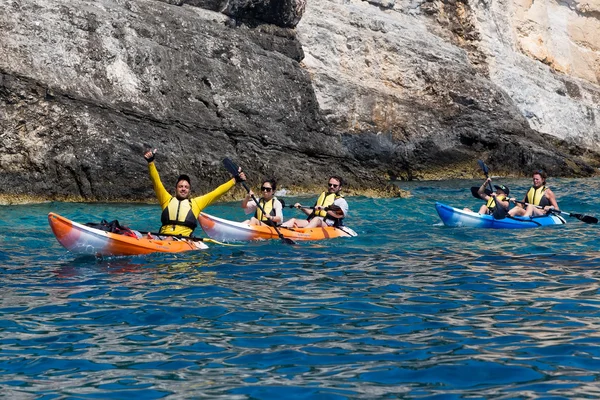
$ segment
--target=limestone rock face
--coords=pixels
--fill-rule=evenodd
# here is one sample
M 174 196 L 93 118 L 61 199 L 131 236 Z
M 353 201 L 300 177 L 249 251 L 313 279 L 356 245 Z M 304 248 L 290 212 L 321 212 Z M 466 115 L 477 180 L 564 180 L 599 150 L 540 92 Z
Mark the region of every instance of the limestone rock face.
M 534 130 L 579 144 L 596 151 L 600 149 L 598 138 L 600 134 L 600 35 L 600 4 L 597 0 L 583 2 L 571 1 L 567 2 L 515 0 L 485 3 L 479 3 L 473 10 L 474 16 L 479 19 L 486 15 L 497 17 L 483 19 L 478 28 L 481 33 L 480 47 L 489 60 L 490 79 L 511 97 Z
M 253 29 L 230 27 L 228 16 L 196 7 L 171 5 L 157 1 L 111 1 L 33 0 L 4 2 L 4 11 L 0 15 L 0 88 L 3 148 L 0 158 L 0 187 L 8 193 L 28 192 L 49 197 L 71 196 L 87 199 L 151 198 L 152 194 L 142 153 L 147 148 L 158 147 L 157 163 L 167 187 L 172 187 L 176 176 L 184 171 L 191 174 L 195 190 L 202 192 L 225 181 L 229 177 L 220 164 L 224 156 L 235 157 L 257 180 L 259 173 L 273 172 L 285 159 L 306 164 L 303 154 L 324 144 L 327 154 L 341 154 L 338 138 L 323 134 L 309 75 L 297 65 L 304 53 L 291 31 L 267 25 Z M 327 160 L 288 174 L 299 185 L 311 183 L 313 174 L 322 177 L 336 163 Z
M 600 14 L 600 2 L 581 2 L 573 1 L 568 5 L 551 2 L 535 2 L 528 0 L 517 0 L 513 6 L 514 10 L 513 23 L 520 50 L 526 55 L 535 60 L 541 61 L 557 71 L 598 84 L 600 65 L 600 36 L 596 34 L 600 28 L 600 20 L 594 17 L 594 13 Z
M 551 163 L 555 147 L 562 141 L 581 145 L 596 153 L 600 148 L 597 137 L 600 132 L 598 108 L 600 91 L 595 81 L 583 79 L 583 75 L 598 75 L 598 65 L 591 63 L 577 74 L 557 70 L 522 50 L 528 38 L 518 32 L 525 19 L 515 12 L 520 5 L 510 1 L 492 2 L 360 0 L 330 0 L 310 3 L 297 29 L 305 54 L 302 64 L 311 74 L 319 104 L 329 124 L 339 131 L 353 133 L 348 140 L 365 140 L 367 131 L 389 142 L 384 151 L 395 171 L 405 164 L 408 178 L 412 176 L 411 170 L 428 171 L 417 175 L 431 177 L 436 167 L 455 164 L 473 156 L 473 151 L 491 158 L 497 164 L 495 169 L 514 173 L 516 165 L 524 172 L 536 165 Z M 558 174 L 569 169 L 567 162 L 548 167 Z M 600 55 L 590 36 L 588 41 L 591 59 Z M 572 12 L 573 21 L 581 24 L 598 22 L 597 18 L 576 18 Z M 573 53 L 571 65 L 579 64 L 582 58 Z M 594 28 L 594 40 L 600 40 L 600 28 Z M 563 44 L 573 40 L 564 36 Z M 570 32 L 584 32 L 573 27 Z
M 147 148 L 158 148 L 157 165 L 167 189 L 181 172 L 191 175 L 194 193 L 203 193 L 229 178 L 220 161 L 229 156 L 243 166 L 254 185 L 264 176 L 276 176 L 283 188 L 320 191 L 329 174 L 339 174 L 348 180 L 350 190 L 365 193 L 374 189 L 383 192 L 388 179 L 421 179 L 480 176 L 475 160 L 483 158 L 495 172 L 517 175 L 542 167 L 554 175 L 591 175 L 599 164 L 598 9 L 598 2 L 553 3 L 547 0 L 530 4 L 517 0 L 483 1 L 387 0 L 153 0 L 0 0 L 0 138 L 0 197 L 29 195 L 47 199 L 120 200 L 152 199 L 153 195 L 142 153 Z
M 301 18 L 305 8 L 307 0 L 159 0 L 174 5 L 183 5 L 185 4 L 219 12 L 241 21 L 254 25 L 262 23 L 274 24 L 281 27 L 293 28 L 297 25 Z

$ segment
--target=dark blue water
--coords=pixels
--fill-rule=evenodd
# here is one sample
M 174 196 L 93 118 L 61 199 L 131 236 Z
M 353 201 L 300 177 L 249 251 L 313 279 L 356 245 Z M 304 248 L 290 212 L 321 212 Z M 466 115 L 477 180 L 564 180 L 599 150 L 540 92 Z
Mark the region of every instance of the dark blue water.
M 519 231 L 479 230 L 441 227 L 433 205 L 436 200 L 455 206 L 479 207 L 467 189 L 478 181 L 401 184 L 414 195 L 406 199 L 370 199 L 350 196 L 351 215 L 347 223 L 361 235 L 356 238 L 286 245 L 274 240 L 235 247 L 214 245 L 205 252 L 98 260 L 75 258 L 58 244 L 47 225 L 47 212 L 54 211 L 80 222 L 114 219 L 140 230 L 158 229 L 158 206 L 54 203 L 0 207 L 0 280 L 0 386 L 6 398 L 225 398 L 229 399 L 462 398 L 586 398 L 600 397 L 600 255 L 597 237 L 599 227 L 567 217 L 567 226 Z M 600 216 L 599 180 L 552 180 L 562 210 Z M 224 203 L 205 210 L 215 215 L 238 220 L 246 218 L 236 203 Z M 529 181 L 504 181 L 521 197 Z

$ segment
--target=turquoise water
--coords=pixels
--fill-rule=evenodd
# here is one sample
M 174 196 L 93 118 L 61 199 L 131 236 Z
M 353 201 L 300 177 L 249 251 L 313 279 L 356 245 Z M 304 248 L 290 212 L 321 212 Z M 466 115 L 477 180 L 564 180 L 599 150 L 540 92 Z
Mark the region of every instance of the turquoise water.
M 348 223 L 360 237 L 286 246 L 278 241 L 254 243 L 237 247 L 213 246 L 204 252 L 97 260 L 76 258 L 58 244 L 47 225 L 47 213 L 53 211 L 80 222 L 118 219 L 121 223 L 142 230 L 156 230 L 159 218 L 158 206 L 50 203 L 32 206 L 0 206 L 0 258 L 2 295 L 0 299 L 0 386 L 6 398 L 167 398 L 287 399 L 406 398 L 587 398 L 600 396 L 600 263 L 597 225 L 588 225 L 567 216 L 567 226 L 519 231 L 478 230 L 442 227 L 433 206 L 436 200 L 455 206 L 480 206 L 467 190 L 481 181 L 450 181 L 400 184 L 414 194 L 406 199 L 349 198 L 351 213 Z M 551 181 L 563 210 L 600 216 L 599 179 Z M 245 218 L 237 203 L 222 203 L 205 210 L 215 215 L 237 220 Z M 512 192 L 522 196 L 529 180 L 508 181 Z M 298 215 L 286 209 L 288 217 Z

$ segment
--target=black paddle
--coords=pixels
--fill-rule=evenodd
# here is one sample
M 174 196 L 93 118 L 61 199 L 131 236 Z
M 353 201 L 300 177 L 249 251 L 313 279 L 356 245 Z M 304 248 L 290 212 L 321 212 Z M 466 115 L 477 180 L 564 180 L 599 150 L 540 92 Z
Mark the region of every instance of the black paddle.
M 284 204 L 284 207 L 292 208 L 305 209 L 311 209 L 314 207 L 304 206 L 295 207 L 295 205 L 289 205 L 285 206 Z
M 471 193 L 473 196 L 474 197 L 481 200 L 481 196 L 479 195 L 479 191 L 480 187 L 471 187 Z M 492 192 L 487 188 L 485 188 L 485 194 L 489 196 Z
M 478 163 L 480 167 L 484 173 L 487 180 L 489 174 L 489 170 L 488 168 L 482 160 L 478 160 Z M 480 197 L 479 192 L 480 187 L 471 187 L 471 191 L 472 195 L 476 198 L 481 199 L 481 195 Z M 486 195 L 490 196 L 494 191 L 492 187 L 490 182 L 488 182 L 489 184 L 489 190 L 487 187 L 484 191 Z
M 233 161 L 228 158 L 224 158 L 223 163 L 224 167 L 228 170 L 230 174 L 238 180 L 239 176 L 239 168 Z M 283 237 L 285 236 L 281 232 L 277 227 L 278 226 L 273 226 L 273 227 L 284 244 L 297 244 L 291 239 Z M 256 204 L 258 208 L 262 211 L 263 215 L 267 215 L 267 214 L 254 195 L 250 195 Z M 246 189 L 249 194 L 251 192 L 245 181 L 241 181 L 242 186 Z
M 551 209 L 550 212 L 558 214 L 564 214 L 577 219 L 585 223 L 592 224 L 597 224 L 599 220 L 595 217 L 587 215 L 575 213 L 571 213 L 561 210 Z M 519 203 L 526 206 L 531 205 L 539 209 L 543 209 L 544 207 L 520 201 L 514 200 L 514 202 Z
M 506 218 L 507 211 L 494 199 L 496 205 L 492 214 L 495 219 L 502 219 Z M 489 177 L 489 170 L 485 163 L 481 160 L 478 160 L 478 163 L 484 173 L 487 181 Z M 490 193 L 488 195 L 486 188 L 485 192 L 489 197 L 494 191 L 490 181 L 488 181 L 489 189 Z M 479 198 L 481 196 L 476 196 Z
M 490 178 L 489 177 L 489 170 L 485 163 L 481 160 L 478 160 L 478 163 L 485 175 L 486 179 Z M 491 182 L 488 182 L 490 192 L 494 192 Z
M 336 212 L 341 211 L 341 209 L 339 206 L 335 205 L 331 205 L 324 208 L 322 209 L 325 211 L 331 211 L 329 210 Z M 283 207 L 293 208 L 304 209 L 312 209 L 316 207 L 304 206 L 300 205 L 299 207 L 295 207 L 295 205 L 291 205 L 285 206 L 287 205 L 283 204 Z

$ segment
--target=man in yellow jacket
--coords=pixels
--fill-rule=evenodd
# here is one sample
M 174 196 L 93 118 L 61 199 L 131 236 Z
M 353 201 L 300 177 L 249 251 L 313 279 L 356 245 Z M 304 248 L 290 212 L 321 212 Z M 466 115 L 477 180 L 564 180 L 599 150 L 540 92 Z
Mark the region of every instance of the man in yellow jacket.
M 151 180 L 158 200 L 162 209 L 161 220 L 162 224 L 159 233 L 167 235 L 190 237 L 198 224 L 197 219 L 201 211 L 233 187 L 236 183 L 236 179 L 234 178 L 216 188 L 216 189 L 202 196 L 191 198 L 191 187 L 189 175 L 180 175 L 177 180 L 176 185 L 176 195 L 172 196 L 164 187 L 161 181 L 154 162 L 154 157 L 156 149 L 145 152 L 144 157 L 147 161 Z M 240 170 L 239 178 L 242 182 L 246 180 L 245 174 Z

